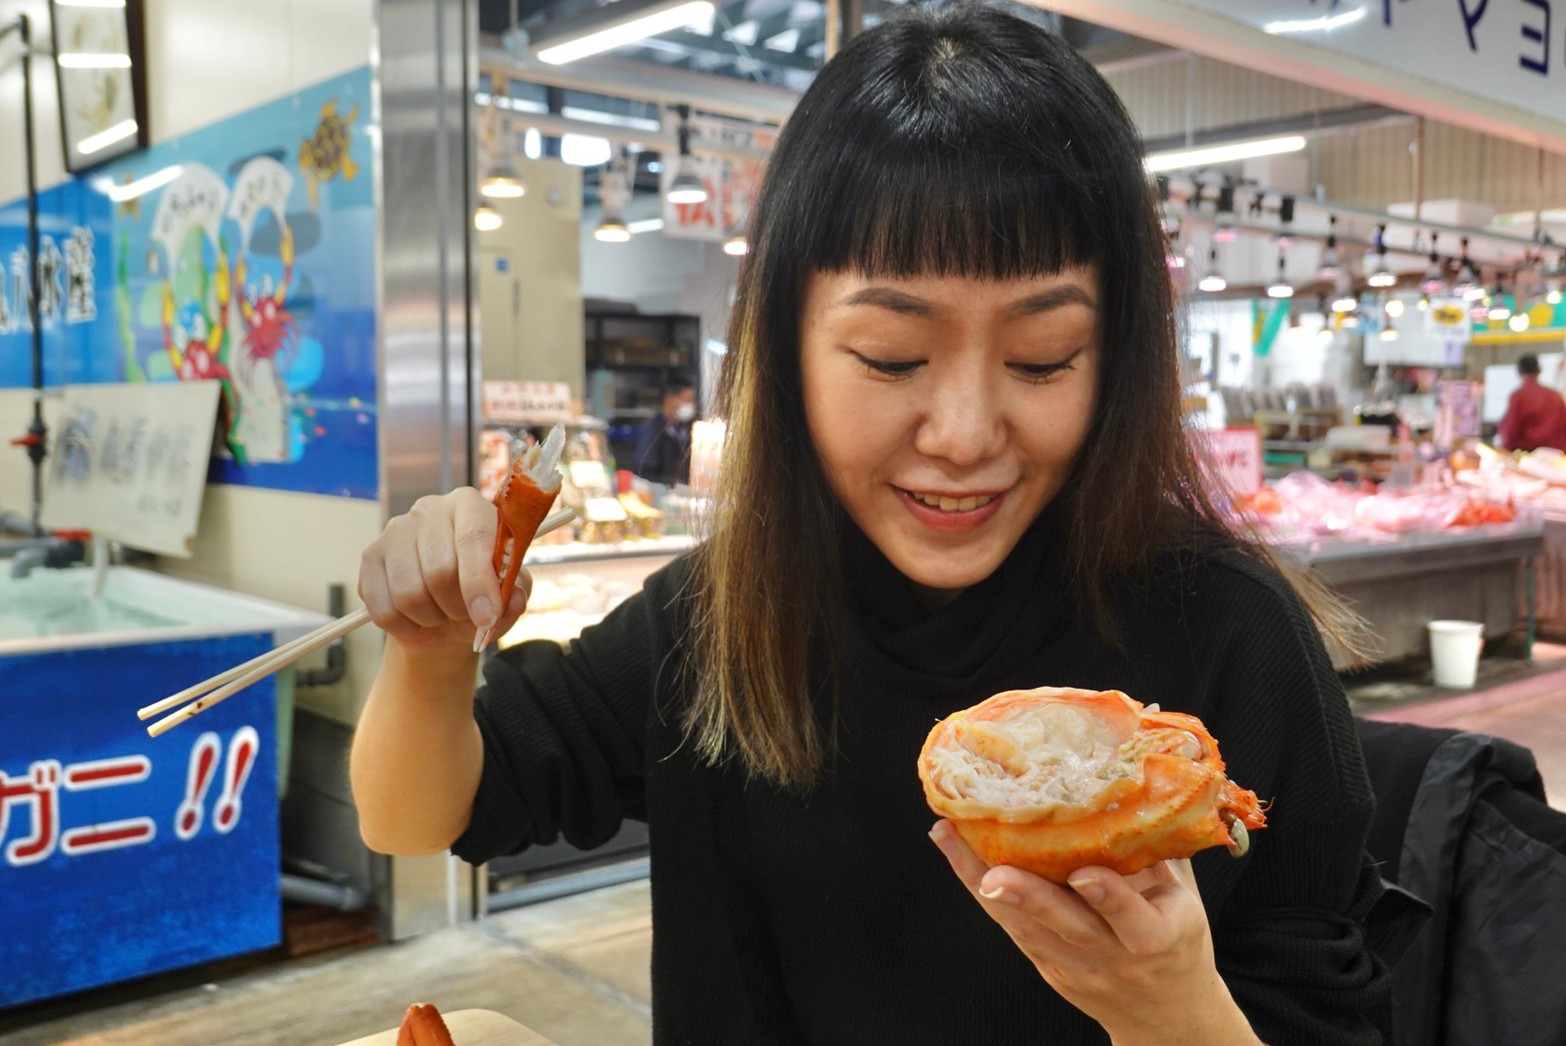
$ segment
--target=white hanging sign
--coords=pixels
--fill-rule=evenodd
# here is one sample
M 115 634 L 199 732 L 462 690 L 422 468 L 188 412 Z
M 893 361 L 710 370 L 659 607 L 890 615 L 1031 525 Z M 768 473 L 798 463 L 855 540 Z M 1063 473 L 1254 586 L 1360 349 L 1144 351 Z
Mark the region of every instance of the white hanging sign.
M 484 421 L 501 424 L 546 425 L 569 420 L 574 415 L 570 385 L 565 382 L 485 381 L 483 385 Z
M 213 440 L 221 383 L 206 381 L 65 386 L 47 471 L 40 521 L 49 528 L 87 530 L 145 551 L 183 557 L 192 555 Z

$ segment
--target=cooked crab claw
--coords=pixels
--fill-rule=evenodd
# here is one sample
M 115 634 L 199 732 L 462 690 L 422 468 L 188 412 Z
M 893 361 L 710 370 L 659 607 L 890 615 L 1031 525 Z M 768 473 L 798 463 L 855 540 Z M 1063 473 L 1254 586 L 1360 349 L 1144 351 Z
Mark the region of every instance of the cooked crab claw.
M 557 423 L 543 442 L 518 456 L 494 498 L 499 517 L 493 554 L 493 568 L 501 580 L 500 609 L 508 606 L 515 589 L 526 550 L 554 502 L 561 486 L 559 467 L 565 443 L 564 428 Z M 488 644 L 493 627 L 479 627 L 474 646 L 475 652 Z

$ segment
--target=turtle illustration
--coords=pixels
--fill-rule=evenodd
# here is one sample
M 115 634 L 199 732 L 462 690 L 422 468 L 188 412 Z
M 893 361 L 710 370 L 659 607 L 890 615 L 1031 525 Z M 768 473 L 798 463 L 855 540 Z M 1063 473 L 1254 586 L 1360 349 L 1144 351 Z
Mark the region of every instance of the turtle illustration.
M 340 172 L 345 180 L 354 180 L 359 170 L 349 154 L 351 129 L 358 116 L 358 105 L 354 106 L 345 117 L 338 113 L 336 99 L 331 99 L 322 106 L 320 121 L 311 138 L 300 140 L 300 167 L 307 175 L 312 210 L 317 208 L 319 184 L 330 181 Z

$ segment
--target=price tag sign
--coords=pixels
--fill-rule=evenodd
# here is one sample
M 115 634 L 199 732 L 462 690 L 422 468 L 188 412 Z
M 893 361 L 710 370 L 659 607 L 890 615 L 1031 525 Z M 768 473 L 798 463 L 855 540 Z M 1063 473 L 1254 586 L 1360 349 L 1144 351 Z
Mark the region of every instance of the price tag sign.
M 484 417 L 487 422 L 523 425 L 545 425 L 569 420 L 574 414 L 570 385 L 564 382 L 485 381 L 483 385 L 483 401 Z
M 1212 478 L 1232 496 L 1253 494 L 1261 487 L 1263 477 L 1261 437 L 1258 428 L 1238 427 L 1221 430 L 1206 430 L 1193 432 L 1193 444 L 1198 454 L 1205 458 Z

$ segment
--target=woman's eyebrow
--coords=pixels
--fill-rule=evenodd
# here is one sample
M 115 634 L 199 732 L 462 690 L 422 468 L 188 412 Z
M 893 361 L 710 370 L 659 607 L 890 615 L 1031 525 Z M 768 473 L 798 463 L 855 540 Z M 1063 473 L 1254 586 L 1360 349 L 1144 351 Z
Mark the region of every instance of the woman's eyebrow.
M 837 302 L 837 306 L 856 306 L 867 305 L 881 308 L 901 314 L 929 318 L 935 316 L 940 310 L 934 303 L 900 291 L 882 287 L 865 287 L 850 293 Z
M 1093 295 L 1086 289 L 1076 284 L 1062 284 L 1048 290 L 1030 295 L 1008 304 L 1005 308 L 1006 312 L 1017 317 L 1028 316 L 1050 311 L 1071 305 L 1080 305 L 1096 311 L 1097 303 Z

